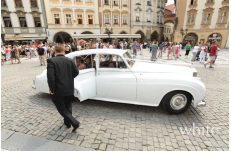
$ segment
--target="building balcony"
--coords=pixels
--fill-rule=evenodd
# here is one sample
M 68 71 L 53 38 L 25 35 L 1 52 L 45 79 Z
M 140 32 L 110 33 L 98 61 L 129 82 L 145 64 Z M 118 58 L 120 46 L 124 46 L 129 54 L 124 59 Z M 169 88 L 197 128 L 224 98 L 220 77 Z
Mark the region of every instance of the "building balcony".
M 24 13 L 24 7 L 15 7 L 15 10 L 18 11 L 23 11 Z
M 9 11 L 8 6 L 1 6 L 1 10 L 4 11 L 2 10 L 6 11 Z

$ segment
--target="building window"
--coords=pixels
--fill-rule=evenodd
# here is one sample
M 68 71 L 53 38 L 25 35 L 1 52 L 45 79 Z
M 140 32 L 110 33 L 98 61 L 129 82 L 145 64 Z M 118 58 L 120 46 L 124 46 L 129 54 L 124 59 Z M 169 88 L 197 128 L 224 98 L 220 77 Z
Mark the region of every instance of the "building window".
M 140 0 L 135 0 L 137 1 L 135 2 L 140 4 Z
M 209 24 L 210 22 L 210 14 L 205 14 L 203 24 Z
M 188 25 L 192 25 L 194 22 L 194 15 L 189 15 L 188 24 Z
M 118 0 L 114 0 L 113 3 L 115 6 L 118 6 Z
M 1 6 L 8 6 L 6 4 L 6 0 L 1 0 Z
M 219 22 L 220 23 L 225 23 L 227 14 L 227 12 L 222 12 L 221 15 Z
M 123 24 L 127 24 L 127 16 L 123 16 Z
M 83 0 L 74 0 L 77 2 L 81 2 Z
M 7 27 L 12 27 L 12 26 L 11 22 L 10 17 L 3 17 L 4 23 L 6 28 Z
M 22 27 L 27 27 L 26 20 L 26 18 L 24 17 L 19 17 L 20 25 Z
M 93 24 L 93 16 L 92 15 L 88 15 L 88 22 L 89 24 Z
M 34 21 L 35 27 L 41 27 L 40 17 L 34 17 Z
M 147 22 L 151 22 L 151 14 L 149 13 L 147 13 Z
M 139 22 L 140 20 L 140 16 L 139 12 L 136 12 L 136 21 Z
M 59 14 L 54 14 L 54 18 L 55 24 L 60 24 L 60 19 Z
M 22 5 L 22 1 L 20 0 L 15 0 L 15 3 L 16 7 L 24 7 Z
M 208 0 L 208 3 L 212 3 L 214 1 L 212 0 Z
M 78 15 L 77 14 L 78 24 L 82 24 L 82 15 Z
M 66 14 L 66 23 L 68 24 L 72 24 L 71 18 L 71 14 Z
M 37 2 L 37 0 L 31 0 L 31 7 L 38 7 Z
M 114 16 L 114 24 L 118 24 L 118 16 Z
M 147 5 L 150 6 L 151 6 L 151 0 L 147 0 Z
M 107 5 L 109 5 L 109 0 L 104 0 L 104 4 Z
M 163 24 L 163 16 L 161 15 L 157 15 L 157 24 Z
M 122 4 L 123 6 L 127 6 L 127 0 L 122 0 Z
M 110 22 L 109 23 L 110 18 L 109 20 L 109 15 L 105 15 L 105 24 L 109 24 Z
M 195 5 L 197 1 L 198 0 L 191 0 L 191 5 Z
M 87 0 L 87 2 L 92 2 L 92 0 Z

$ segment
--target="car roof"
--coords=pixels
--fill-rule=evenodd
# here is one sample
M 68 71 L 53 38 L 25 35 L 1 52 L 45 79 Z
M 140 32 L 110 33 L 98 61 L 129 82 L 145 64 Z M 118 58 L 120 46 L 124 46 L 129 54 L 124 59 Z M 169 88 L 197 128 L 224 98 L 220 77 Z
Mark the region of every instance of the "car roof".
M 72 58 L 76 56 L 82 55 L 93 54 L 100 54 L 98 53 L 107 54 L 117 54 L 121 56 L 126 52 L 127 52 L 126 50 L 118 49 L 88 49 L 86 50 L 76 51 L 68 54 L 64 56 Z

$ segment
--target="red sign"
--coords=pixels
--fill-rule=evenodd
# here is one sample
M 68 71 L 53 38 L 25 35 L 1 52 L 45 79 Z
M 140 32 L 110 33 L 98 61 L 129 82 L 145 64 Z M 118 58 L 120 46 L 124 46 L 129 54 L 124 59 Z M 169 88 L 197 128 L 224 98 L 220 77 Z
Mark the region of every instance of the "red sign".
M 76 32 L 73 33 L 76 34 Z

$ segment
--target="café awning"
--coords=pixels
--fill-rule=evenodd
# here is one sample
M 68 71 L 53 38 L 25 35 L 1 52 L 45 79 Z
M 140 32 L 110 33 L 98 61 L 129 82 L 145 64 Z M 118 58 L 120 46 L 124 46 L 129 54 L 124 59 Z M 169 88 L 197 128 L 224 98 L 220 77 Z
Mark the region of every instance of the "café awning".
M 72 38 L 109 38 L 108 34 L 80 34 L 78 35 L 72 35 Z M 141 38 L 141 35 L 139 34 L 110 34 L 110 38 Z

